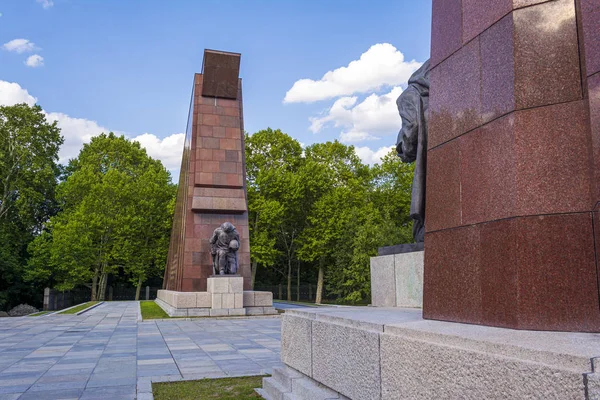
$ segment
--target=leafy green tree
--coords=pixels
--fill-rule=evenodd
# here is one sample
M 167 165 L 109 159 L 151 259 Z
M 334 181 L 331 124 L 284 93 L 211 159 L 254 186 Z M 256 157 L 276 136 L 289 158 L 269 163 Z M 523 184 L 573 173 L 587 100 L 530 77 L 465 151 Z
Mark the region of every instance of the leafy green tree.
M 172 204 L 175 191 L 170 182 L 170 176 L 161 163 L 149 157 L 139 144 L 110 133 L 92 138 L 89 144 L 85 144 L 78 157 L 70 161 L 67 170 L 67 177 L 59 186 L 58 197 L 63 210 L 48 223 L 48 234 L 38 236 L 30 248 L 33 254 L 28 278 L 33 280 L 51 276 L 58 289 L 67 290 L 79 285 L 91 285 L 91 300 L 101 300 L 105 299 L 108 275 L 123 269 L 138 286 L 138 298 L 141 281 L 154 274 L 159 274 L 164 265 L 170 231 Z M 50 257 L 46 254 L 50 247 Z
M 302 191 L 298 183 L 298 170 L 302 164 L 302 149 L 299 143 L 281 131 L 268 128 L 251 135 L 246 135 L 246 155 L 249 205 L 249 219 L 251 235 L 252 281 L 253 285 L 258 265 L 272 266 L 278 258 L 283 259 L 287 267 L 288 297 L 291 301 L 291 287 L 292 265 L 295 258 L 297 242 L 302 225 Z
M 27 246 L 50 216 L 56 213 L 55 190 L 60 169 L 58 163 L 58 150 L 63 141 L 56 123 L 48 123 L 41 107 L 18 104 L 13 106 L 0 106 L 0 308 L 8 308 L 19 302 L 35 301 L 36 293 L 42 290 L 38 287 L 33 287 L 22 280 L 27 259 Z

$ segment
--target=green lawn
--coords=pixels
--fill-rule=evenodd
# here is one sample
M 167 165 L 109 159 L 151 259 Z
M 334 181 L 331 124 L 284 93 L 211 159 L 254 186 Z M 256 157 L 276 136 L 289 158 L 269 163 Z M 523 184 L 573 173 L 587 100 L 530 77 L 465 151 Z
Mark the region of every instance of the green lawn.
M 164 311 L 160 306 L 153 301 L 149 300 L 140 301 L 140 305 L 142 317 L 143 320 L 152 319 L 156 319 L 171 318 Z
M 40 316 L 51 312 L 53 311 L 41 311 L 33 314 L 27 315 L 31 317 L 37 316 Z
M 210 399 L 229 400 L 262 399 L 253 389 L 262 387 L 262 376 L 252 376 L 250 377 L 211 379 L 206 379 L 194 381 L 190 381 L 159 383 L 152 383 L 154 400 L 206 400 Z
M 64 311 L 59 314 L 74 314 L 87 308 L 93 305 L 98 303 L 98 301 L 89 301 L 91 302 L 84 303 L 70 309 Z

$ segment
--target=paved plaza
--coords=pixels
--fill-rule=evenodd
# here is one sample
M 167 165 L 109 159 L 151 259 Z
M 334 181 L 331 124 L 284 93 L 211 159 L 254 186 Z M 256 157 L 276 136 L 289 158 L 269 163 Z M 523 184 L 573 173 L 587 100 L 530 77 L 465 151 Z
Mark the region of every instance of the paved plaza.
M 49 315 L 38 317 L 0 318 L 0 400 L 29 399 L 43 400 L 60 399 L 143 399 L 152 399 L 151 382 L 157 382 L 265 374 L 270 373 L 272 367 L 282 365 L 280 361 L 280 318 L 258 317 L 247 319 L 214 319 L 141 321 L 138 302 L 107 302 L 81 315 Z

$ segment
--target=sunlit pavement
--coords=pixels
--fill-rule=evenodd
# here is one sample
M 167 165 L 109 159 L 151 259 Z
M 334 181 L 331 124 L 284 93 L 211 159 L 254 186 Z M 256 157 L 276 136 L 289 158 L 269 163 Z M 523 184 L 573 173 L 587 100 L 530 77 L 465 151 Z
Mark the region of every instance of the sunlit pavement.
M 139 302 L 107 302 L 79 316 L 54 314 L 38 317 L 0 318 L 0 400 L 29 399 L 136 399 L 152 399 L 151 382 L 173 381 L 264 374 L 270 373 L 272 367 L 280 365 L 280 318 L 215 319 L 139 321 Z

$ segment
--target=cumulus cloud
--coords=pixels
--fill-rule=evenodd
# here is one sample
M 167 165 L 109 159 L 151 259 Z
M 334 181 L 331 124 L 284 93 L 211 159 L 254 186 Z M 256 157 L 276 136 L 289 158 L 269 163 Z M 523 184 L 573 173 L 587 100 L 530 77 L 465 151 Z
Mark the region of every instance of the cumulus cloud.
M 3 49 L 10 52 L 15 52 L 21 54 L 21 53 L 30 52 L 36 50 L 37 48 L 34 43 L 26 39 L 20 38 L 18 39 L 14 39 L 8 42 L 3 45 Z
M 150 133 L 145 133 L 131 139 L 138 142 L 146 149 L 148 154 L 153 158 L 161 160 L 161 161 L 166 168 L 172 171 L 180 169 L 182 150 L 184 146 L 185 138 L 185 134 L 181 133 L 173 134 L 162 139 Z
M 44 9 L 46 9 L 51 8 L 54 4 L 55 3 L 51 0 L 36 0 L 37 3 L 41 4 Z
M 0 80 L 0 105 L 9 106 L 21 103 L 26 103 L 29 105 L 33 105 L 37 102 L 37 98 L 30 95 L 27 90 L 23 88 L 18 84 L 13 82 L 9 82 Z
M 350 143 L 378 139 L 378 135 L 388 135 L 397 133 L 401 125 L 401 120 L 396 107 L 395 101 L 402 92 L 402 88 L 399 85 L 384 95 L 371 94 L 357 105 L 358 97 L 343 97 L 335 101 L 331 108 L 322 116 L 309 118 L 311 124 L 310 129 L 313 133 L 317 133 L 324 127 L 331 124 L 335 127 L 343 128 L 340 137 L 341 142 Z
M 382 147 L 375 151 L 367 147 L 355 147 L 355 152 L 363 162 L 363 163 L 371 165 L 378 163 L 381 163 L 382 158 L 390 152 L 394 147 Z
M 295 82 L 284 98 L 285 103 L 303 102 L 308 103 L 343 96 L 347 96 L 357 93 L 365 93 L 378 90 L 385 86 L 396 86 L 406 83 L 411 74 L 423 64 L 414 60 L 406 62 L 404 55 L 392 45 L 387 43 L 380 43 L 372 46 L 356 60 L 352 61 L 346 66 L 327 72 L 320 80 L 302 79 Z
M 25 62 L 24 62 L 26 66 L 34 68 L 43 66 L 44 64 L 44 58 L 41 56 L 36 54 L 28 57 Z
M 64 143 L 59 150 L 59 162 L 65 164 L 69 159 L 77 157 L 84 143 L 88 143 L 93 136 L 112 131 L 116 133 L 120 131 L 108 129 L 95 121 L 82 118 L 76 118 L 60 112 L 50 112 L 44 111 L 47 120 L 51 122 L 56 121 L 64 138 Z M 174 134 L 161 139 L 151 133 L 145 133 L 131 139 L 140 142 L 150 156 L 161 161 L 165 167 L 171 171 L 176 181 L 181 162 L 181 158 L 185 137 L 183 133 Z M 30 95 L 26 89 L 22 88 L 19 84 L 0 80 L 0 105 L 10 106 L 23 102 L 33 106 L 39 99 Z

